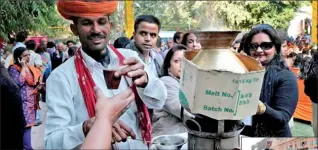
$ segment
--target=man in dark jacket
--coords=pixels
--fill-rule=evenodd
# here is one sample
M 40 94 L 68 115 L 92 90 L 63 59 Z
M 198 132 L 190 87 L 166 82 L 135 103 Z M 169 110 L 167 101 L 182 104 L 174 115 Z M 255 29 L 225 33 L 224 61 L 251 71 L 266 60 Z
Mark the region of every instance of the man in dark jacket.
M 53 70 L 63 63 L 63 59 L 64 51 L 65 48 L 63 43 L 58 43 L 57 48 L 57 50 L 53 53 L 52 60 L 52 70 Z
M 7 71 L 8 70 L 4 68 L 4 66 L 0 64 L 0 89 L 1 111 L 1 129 L 0 133 L 2 138 L 1 137 L 0 149 L 23 149 L 23 138 L 25 123 L 25 121 L 22 108 L 22 102 L 19 88 L 15 83 L 10 77 Z
M 305 91 L 304 91 L 307 96 L 309 96 L 312 102 L 312 126 L 314 131 L 314 135 L 317 136 L 318 136 L 317 129 L 318 131 L 317 120 L 317 113 L 318 91 L 317 85 L 318 87 L 318 53 L 317 50 L 311 60 L 309 69 L 308 74 L 305 79 L 304 83 L 305 87 Z

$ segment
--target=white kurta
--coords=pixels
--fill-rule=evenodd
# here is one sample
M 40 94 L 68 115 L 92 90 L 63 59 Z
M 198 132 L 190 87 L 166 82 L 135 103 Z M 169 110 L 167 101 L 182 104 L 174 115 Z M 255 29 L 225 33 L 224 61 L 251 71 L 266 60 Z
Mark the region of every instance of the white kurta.
M 45 149 L 71 149 L 80 145 L 85 138 L 82 129 L 82 123 L 89 118 L 82 94 L 77 78 L 74 61 L 74 57 L 72 57 L 53 71 L 47 81 L 47 88 L 46 101 L 48 108 L 45 132 Z M 148 73 L 148 85 L 144 88 L 136 88 L 141 98 L 148 108 L 155 109 L 159 109 L 163 107 L 167 95 L 167 91 L 162 81 Z M 103 69 L 106 68 L 96 61 L 81 50 L 82 53 L 87 66 L 91 73 L 96 85 L 102 90 L 105 96 L 111 97 L 129 88 L 126 81 L 122 78 L 119 88 L 116 90 L 108 90 L 103 75 Z M 142 139 L 139 125 L 139 121 L 136 116 L 137 108 L 135 103 L 133 102 L 129 108 L 120 118 L 120 119 L 133 129 L 137 136 L 136 139 Z M 140 141 L 128 139 L 124 144 L 123 142 L 113 145 L 119 149 L 147 149 L 147 146 Z M 134 57 L 139 59 L 137 53 L 128 49 L 118 49 L 125 58 Z M 118 66 L 118 60 L 115 54 L 110 50 L 110 63 L 108 67 L 109 69 L 113 66 Z
M 30 63 L 29 61 L 30 65 L 31 65 L 35 67 L 36 65 L 41 66 L 42 66 L 42 60 L 41 55 L 40 55 L 36 53 L 32 50 L 29 50 L 30 54 Z

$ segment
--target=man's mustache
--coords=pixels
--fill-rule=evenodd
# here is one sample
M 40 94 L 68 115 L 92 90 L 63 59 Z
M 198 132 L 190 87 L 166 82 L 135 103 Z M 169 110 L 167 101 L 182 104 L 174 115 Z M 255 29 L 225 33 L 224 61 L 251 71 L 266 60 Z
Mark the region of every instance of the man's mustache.
M 106 38 L 106 35 L 100 34 L 92 34 L 87 38 L 91 39 L 96 38 Z

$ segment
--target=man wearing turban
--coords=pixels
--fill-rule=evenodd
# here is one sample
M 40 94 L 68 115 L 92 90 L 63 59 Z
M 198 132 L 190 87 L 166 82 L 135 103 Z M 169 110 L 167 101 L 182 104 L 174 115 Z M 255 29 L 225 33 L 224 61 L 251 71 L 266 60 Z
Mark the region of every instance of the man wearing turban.
M 112 135 L 114 142 L 113 149 L 147 149 L 151 140 L 151 123 L 147 109 L 159 109 L 163 107 L 167 94 L 164 84 L 156 77 L 148 73 L 143 63 L 139 58 L 137 53 L 129 49 L 117 49 L 108 45 L 111 28 L 109 17 L 117 8 L 117 1 L 109 1 L 101 0 L 97 1 L 79 0 L 58 0 L 57 5 L 58 11 L 65 19 L 72 20 L 71 29 L 74 34 L 79 37 L 82 47 L 77 50 L 74 57 L 69 58 L 68 60 L 53 71 L 47 81 L 47 91 L 46 100 L 48 108 L 45 133 L 45 145 L 46 149 L 72 149 L 81 145 L 95 120 L 95 110 L 96 96 L 93 88 L 98 87 L 107 98 L 114 101 L 119 100 L 117 95 L 130 93 L 135 99 L 128 108 L 113 125 Z M 117 70 L 112 77 L 104 70 Z M 112 85 L 116 80 L 120 83 L 118 87 Z M 112 80 L 107 80 L 110 76 Z M 133 138 L 126 138 L 130 136 Z

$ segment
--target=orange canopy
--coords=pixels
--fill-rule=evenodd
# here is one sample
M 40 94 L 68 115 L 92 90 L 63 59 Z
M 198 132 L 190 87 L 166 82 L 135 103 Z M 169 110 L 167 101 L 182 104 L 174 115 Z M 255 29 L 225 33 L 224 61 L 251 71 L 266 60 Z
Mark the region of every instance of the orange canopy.
M 97 1 L 73 0 L 58 0 L 57 3 L 57 8 L 60 14 L 66 19 L 71 20 L 71 17 L 94 17 L 106 15 L 110 15 L 116 10 L 118 2 L 114 0 L 101 0 Z

